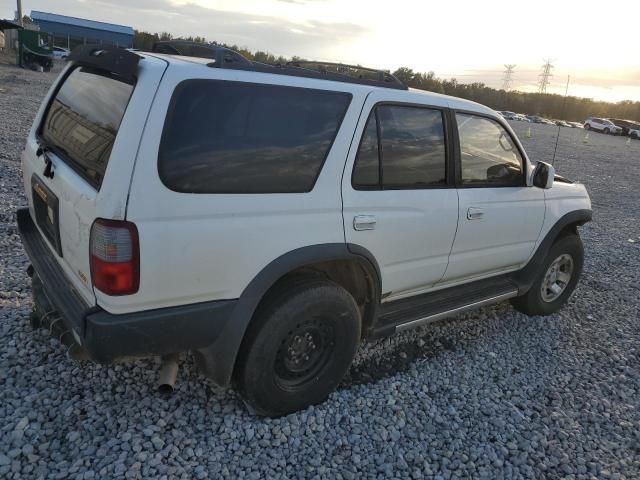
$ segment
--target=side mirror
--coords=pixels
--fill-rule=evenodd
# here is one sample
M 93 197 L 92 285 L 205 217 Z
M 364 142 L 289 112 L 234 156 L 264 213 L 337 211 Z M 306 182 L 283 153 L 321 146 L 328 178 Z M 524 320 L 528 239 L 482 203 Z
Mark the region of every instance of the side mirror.
M 555 174 L 555 170 L 553 166 L 545 162 L 538 162 L 534 170 L 533 175 L 533 185 L 540 188 L 546 189 L 550 189 L 553 185 Z

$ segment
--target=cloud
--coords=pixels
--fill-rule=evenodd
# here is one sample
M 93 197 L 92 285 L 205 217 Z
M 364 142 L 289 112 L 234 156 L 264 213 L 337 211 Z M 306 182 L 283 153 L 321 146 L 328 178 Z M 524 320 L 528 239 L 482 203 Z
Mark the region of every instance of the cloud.
M 254 50 L 268 51 L 277 55 L 323 58 L 330 52 L 338 52 L 340 46 L 368 33 L 368 28 L 359 24 L 346 22 L 338 23 L 327 23 L 315 20 L 300 22 L 262 15 L 258 15 L 208 8 L 193 3 L 175 4 L 168 0 L 97 0 L 89 3 L 82 0 L 56 0 L 55 13 L 127 25 L 139 30 L 154 32 L 168 31 L 175 36 L 205 36 L 207 40 L 234 44 Z M 50 0 L 34 0 L 29 3 L 33 10 L 51 11 Z

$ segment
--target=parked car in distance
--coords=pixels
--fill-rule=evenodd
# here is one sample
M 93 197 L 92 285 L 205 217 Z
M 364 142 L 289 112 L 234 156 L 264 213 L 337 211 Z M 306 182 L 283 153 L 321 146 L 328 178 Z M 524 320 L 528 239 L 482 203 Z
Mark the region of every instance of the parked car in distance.
M 506 300 L 526 315 L 550 315 L 563 307 L 577 285 L 583 267 L 583 246 L 577 228 L 591 219 L 591 204 L 585 186 L 556 175 L 552 165 L 531 161 L 508 122 L 488 107 L 466 100 L 408 88 L 388 72 L 353 66 L 302 62 L 271 66 L 251 61 L 221 46 L 207 58 L 133 52 L 99 44 L 76 48 L 36 114 L 21 159 L 27 206 L 17 211 L 18 229 L 29 260 L 35 307 L 33 327 L 45 326 L 69 348 L 70 356 L 106 363 L 153 355 L 162 358 L 162 386 L 172 389 L 180 352 L 192 352 L 199 370 L 218 385 L 233 385 L 249 408 L 260 415 L 279 416 L 322 402 L 339 384 L 363 339 L 381 338 L 468 310 Z
M 67 49 L 62 47 L 54 46 L 52 49 L 52 53 L 54 57 L 54 58 L 65 59 L 67 58 L 71 51 Z
M 532 123 L 545 124 L 550 125 L 554 125 L 556 124 L 552 121 L 538 115 L 528 115 L 527 117 Z
M 629 120 L 625 120 L 612 118 L 607 119 L 615 125 L 621 128 L 621 134 L 626 136 L 629 135 L 631 130 L 640 130 L 640 123 Z
M 530 122 L 529 118 L 526 115 L 522 114 L 516 114 L 515 120 L 519 121 Z
M 571 127 L 571 126 L 568 122 L 561 120 L 555 120 L 552 122 L 556 124 L 555 125 L 563 127 Z
M 570 122 L 566 122 L 573 128 L 583 128 L 583 124 L 582 123 L 569 121 Z
M 620 135 L 622 131 L 622 128 L 615 125 L 609 120 L 597 117 L 588 117 L 584 123 L 584 130 L 594 130 L 602 133 L 616 135 Z
M 504 118 L 508 120 L 514 120 L 516 119 L 516 115 L 515 112 L 507 111 L 499 111 L 499 112 L 503 117 Z

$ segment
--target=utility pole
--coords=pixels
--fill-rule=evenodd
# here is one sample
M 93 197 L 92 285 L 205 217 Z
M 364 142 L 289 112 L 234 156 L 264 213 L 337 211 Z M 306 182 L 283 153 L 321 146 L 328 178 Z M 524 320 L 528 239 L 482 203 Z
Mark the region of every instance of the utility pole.
M 554 67 L 552 64 L 550 59 L 547 59 L 542 67 L 542 71 L 539 77 L 540 77 L 539 84 L 538 93 L 546 93 L 547 88 L 550 83 L 550 78 L 554 75 L 550 72 Z
M 503 79 L 502 89 L 508 92 L 511 88 L 512 76 L 514 72 L 514 70 L 517 65 L 513 64 L 506 64 L 504 65 L 505 69 Z
M 17 17 L 18 22 L 22 27 L 23 25 L 23 19 L 22 8 L 22 4 L 21 0 L 17 0 L 17 13 L 18 19 Z

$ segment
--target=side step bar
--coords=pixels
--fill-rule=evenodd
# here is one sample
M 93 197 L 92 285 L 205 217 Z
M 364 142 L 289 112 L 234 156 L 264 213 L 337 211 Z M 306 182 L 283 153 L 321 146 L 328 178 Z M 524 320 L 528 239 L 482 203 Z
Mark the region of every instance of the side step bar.
M 398 325 L 395 328 L 396 331 L 402 331 L 414 328 L 429 323 L 470 310 L 497 303 L 514 297 L 518 295 L 518 291 L 515 290 L 497 296 L 478 301 L 446 311 L 434 314 Z
M 380 308 L 380 315 L 371 334 L 372 338 L 379 338 L 391 335 L 398 331 L 407 330 L 467 311 L 503 301 L 515 297 L 519 294 L 518 288 L 509 276 L 501 276 L 474 282 L 404 299 L 382 304 Z

